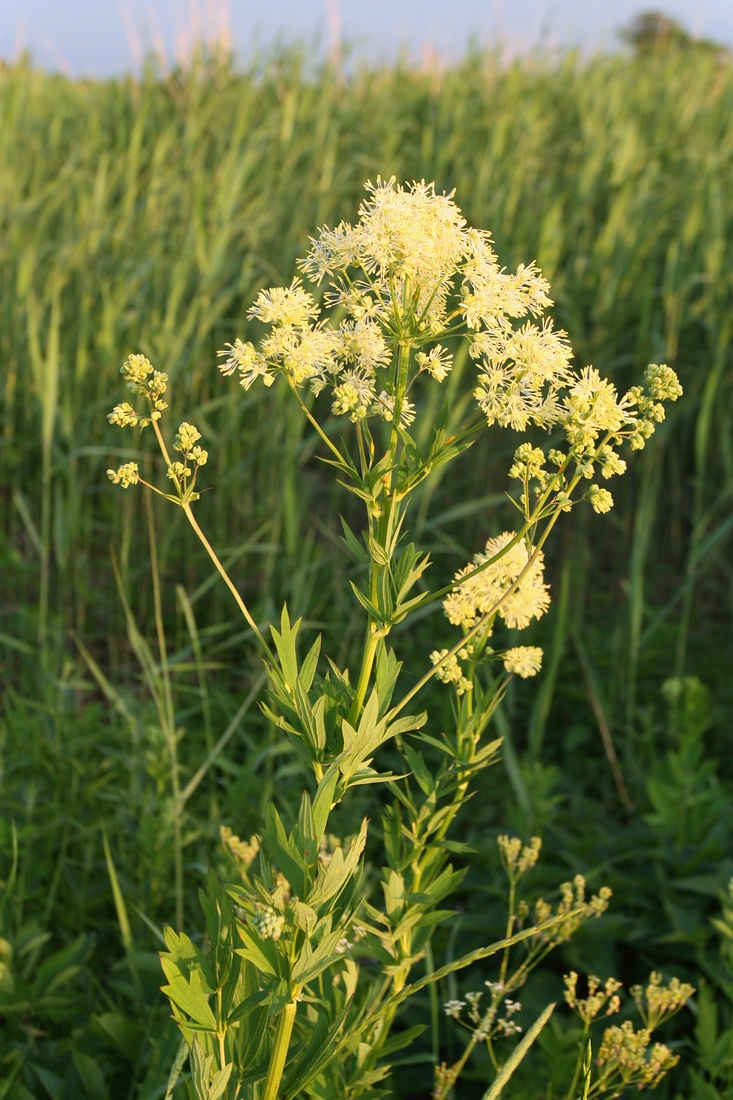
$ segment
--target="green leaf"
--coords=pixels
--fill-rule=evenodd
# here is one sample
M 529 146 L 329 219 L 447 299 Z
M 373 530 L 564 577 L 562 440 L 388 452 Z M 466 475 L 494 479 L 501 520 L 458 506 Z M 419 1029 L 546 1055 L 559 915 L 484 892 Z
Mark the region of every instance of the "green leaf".
M 555 1007 L 555 1003 L 550 1003 L 529 1029 L 507 1059 L 501 1068 L 493 1084 L 484 1095 L 483 1100 L 497 1100 L 506 1085 L 536 1039 L 548 1021 Z
M 269 854 L 285 876 L 295 894 L 301 897 L 307 894 L 310 884 L 310 877 L 307 863 L 294 841 L 287 835 L 274 803 L 268 802 L 265 812 L 265 827 L 263 831 L 263 837 Z
M 312 810 L 315 833 L 319 841 L 322 839 L 335 798 L 335 793 L 338 785 L 340 773 L 339 761 L 337 760 L 328 769 L 319 783 L 313 803 Z
M 306 693 L 310 690 L 317 668 L 321 648 L 322 636 L 318 635 L 301 665 L 299 675 L 299 679 Z
M 351 553 L 358 561 L 364 564 L 368 564 L 369 557 L 362 543 L 356 537 L 342 516 L 339 516 L 344 533 L 343 540 Z
M 369 599 L 359 588 L 354 582 L 350 580 L 350 585 L 358 601 L 366 610 L 372 619 L 376 621 L 383 621 L 383 616 L 379 608 L 372 603 Z
M 340 928 L 323 937 L 314 950 L 308 941 L 305 942 L 303 952 L 293 966 L 292 971 L 292 981 L 304 985 L 312 981 L 332 964 L 343 960 L 343 955 L 335 950 L 337 945 L 342 938 L 343 934 Z
M 358 837 L 353 842 L 345 858 L 342 847 L 337 847 L 328 865 L 319 869 L 315 885 L 306 899 L 307 904 L 317 911 L 321 910 L 331 901 L 335 900 L 344 888 L 351 877 L 356 874 L 360 859 L 366 843 L 368 823 L 366 817 L 362 822 Z
M 342 1030 L 351 1007 L 351 998 L 347 998 L 346 1002 L 329 1027 L 325 1013 L 318 1013 L 313 1027 L 310 1040 L 305 1046 L 300 1048 L 289 1064 L 282 1088 L 282 1100 L 293 1100 L 297 1096 L 302 1096 L 307 1086 L 316 1076 L 324 1071 L 342 1049 L 335 1041 Z
M 300 618 L 291 626 L 287 609 L 287 605 L 283 605 L 281 617 L 281 628 L 280 632 L 271 626 L 271 633 L 275 644 L 284 678 L 287 685 L 294 690 L 298 674 L 298 667 L 295 642 L 301 622 Z
M 164 994 L 195 1023 L 208 1030 L 216 1032 L 216 1021 L 208 1002 L 207 995 L 203 992 L 201 974 L 194 968 L 187 978 L 182 974 L 174 960 L 162 954 L 161 963 L 169 983 L 161 988 Z
M 87 1100 L 109 1100 L 110 1095 L 105 1084 L 103 1071 L 93 1058 L 77 1049 L 72 1049 L 72 1059 L 82 1085 Z
M 420 787 L 424 794 L 429 796 L 435 789 L 435 778 L 425 762 L 424 758 L 421 753 L 413 749 L 406 743 L 403 747 L 403 751 L 408 764 Z
M 385 567 L 389 565 L 390 559 L 389 555 L 384 548 L 372 535 L 367 535 L 367 547 L 370 555 L 374 562 L 381 567 Z
M 238 923 L 237 927 L 240 938 L 245 946 L 237 949 L 236 953 L 249 961 L 262 973 L 278 978 L 282 977 L 282 971 L 285 961 L 280 955 L 273 940 L 263 940 L 254 929 Z

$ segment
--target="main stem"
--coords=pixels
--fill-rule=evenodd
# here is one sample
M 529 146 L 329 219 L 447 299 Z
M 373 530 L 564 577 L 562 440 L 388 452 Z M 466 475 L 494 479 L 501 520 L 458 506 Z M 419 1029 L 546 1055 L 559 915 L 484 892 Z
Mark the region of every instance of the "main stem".
M 282 1078 L 296 1015 L 297 1007 L 296 1001 L 292 1000 L 285 1007 L 280 1016 L 274 1051 L 271 1059 L 263 1096 L 263 1100 L 277 1100 L 278 1092 Z M 296 994 L 294 990 L 292 994 L 295 998 Z
M 400 343 L 397 356 L 394 416 L 388 451 L 388 468 L 384 478 L 383 494 L 384 504 L 374 532 L 375 540 L 389 558 L 388 547 L 391 541 L 395 503 L 395 498 L 392 492 L 392 476 L 400 438 L 397 429 L 400 420 L 407 383 L 411 347 L 409 343 Z M 366 697 L 379 641 L 389 632 L 390 624 L 381 623 L 370 615 L 368 619 L 361 666 L 355 690 L 355 695 L 348 719 L 353 726 L 357 722 Z M 370 563 L 370 601 L 376 605 L 378 598 L 378 584 L 381 571 L 388 566 L 379 565 L 372 556 Z

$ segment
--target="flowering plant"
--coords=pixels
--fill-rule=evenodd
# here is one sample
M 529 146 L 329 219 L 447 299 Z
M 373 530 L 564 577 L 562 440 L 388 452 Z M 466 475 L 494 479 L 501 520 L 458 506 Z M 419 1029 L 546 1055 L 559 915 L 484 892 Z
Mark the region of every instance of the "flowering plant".
M 564 884 L 559 907 L 539 907 L 531 924 L 514 904 L 515 883 L 536 858 L 539 847 L 506 840 L 501 852 L 510 880 L 510 913 L 504 939 L 435 969 L 430 947 L 435 928 L 451 914 L 440 906 L 463 878 L 450 857 L 466 850 L 448 834 L 476 776 L 497 758 L 501 741 L 484 736 L 512 675 L 534 676 L 543 658 L 538 646 L 504 646 L 493 637 L 500 624 L 523 630 L 549 608 L 542 548 L 560 515 L 584 499 L 600 514 L 612 507 L 611 494 L 594 480 L 624 473 L 621 444 L 641 449 L 682 389 L 669 367 L 651 365 L 644 384 L 622 395 L 592 367 L 575 372 L 568 337 L 545 316 L 549 287 L 533 263 L 510 274 L 500 268 L 489 234 L 467 226 L 453 198 L 422 182 L 402 189 L 393 179 L 368 185 L 357 223 L 322 229 L 300 266 L 311 290 L 297 277 L 289 286 L 261 291 L 249 313 L 267 329 L 259 345 L 236 339 L 224 349 L 221 370 L 244 386 L 286 384 L 318 436 L 342 486 L 362 501 L 366 518 L 359 534 L 343 523 L 345 547 L 367 574 L 363 585 L 351 584 L 364 618 L 363 646 L 354 673 L 322 658 L 320 637 L 302 657 L 298 645 L 300 621 L 292 623 L 285 607 L 269 643 L 198 525 L 192 509 L 197 478 L 208 457 L 192 424 L 181 424 L 173 446 L 182 457 L 172 462 L 160 425 L 168 379 L 138 354 L 121 368 L 131 391 L 146 402 L 142 412 L 121 403 L 108 418 L 121 426 L 153 426 L 173 491 L 145 485 L 180 505 L 236 600 L 263 652 L 271 682 L 264 712 L 283 730 L 308 776 L 296 821 L 287 822 L 270 802 L 259 835 L 243 843 L 228 829 L 221 835 L 238 869 L 238 882 L 223 885 L 212 875 L 203 901 L 210 949 L 207 955 L 182 932 L 166 930 L 165 989 L 191 1055 L 192 1097 L 355 1097 L 381 1095 L 391 1056 L 415 1037 L 415 1029 L 391 1034 L 392 1024 L 407 997 L 481 958 L 500 957 L 500 994 L 507 992 L 508 951 L 523 940 L 533 962 L 608 904 L 607 891 L 586 900 L 584 883 Z M 430 590 L 424 581 L 430 558 L 405 538 L 407 509 L 416 489 L 494 424 L 534 436 L 517 447 L 510 472 L 519 525 L 494 537 L 444 586 Z M 405 689 L 389 634 L 409 615 L 439 599 L 459 637 L 431 654 L 423 674 Z M 349 842 L 333 835 L 340 805 L 352 787 L 381 784 L 389 793 L 381 814 L 384 866 L 380 894 L 365 861 L 368 821 Z M 464 338 L 476 367 L 472 409 L 459 423 L 446 402 L 437 417 L 428 412 L 422 388 L 442 385 L 453 368 L 452 345 Z M 433 677 L 453 686 L 455 727 L 439 737 L 427 730 L 427 713 L 406 711 Z M 486 1094 L 495 1096 L 549 1015 L 549 1008 L 527 1033 Z M 383 770 L 379 751 L 390 741 L 398 749 L 404 775 Z M 143 479 L 134 461 L 108 473 L 123 489 Z M 353 424 L 346 441 L 334 442 L 323 394 L 330 398 L 330 414 Z M 456 1079 L 439 1070 L 435 1096 L 445 1096 Z M 496 1040 L 497 1000 L 480 1040 Z M 513 1034 L 508 1005 L 503 1035 Z

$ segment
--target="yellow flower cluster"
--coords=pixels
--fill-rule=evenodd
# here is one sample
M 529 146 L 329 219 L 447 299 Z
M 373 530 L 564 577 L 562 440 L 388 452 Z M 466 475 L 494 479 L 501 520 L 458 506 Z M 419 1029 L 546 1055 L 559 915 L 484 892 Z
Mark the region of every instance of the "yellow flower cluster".
M 590 1024 L 605 1007 L 605 1016 L 617 1013 L 620 1009 L 620 999 L 617 991 L 622 988 L 622 983 L 614 978 L 608 978 L 603 985 L 598 977 L 591 975 L 587 978 L 588 988 L 588 997 L 580 999 L 577 995 L 578 975 L 574 970 L 563 978 L 565 986 L 564 997 L 566 1002 L 586 1024 Z
M 541 853 L 542 841 L 540 837 L 534 836 L 526 846 L 519 838 L 506 835 L 500 835 L 497 840 L 501 861 L 510 879 L 515 882 L 535 866 Z
M 161 413 L 168 407 L 166 402 L 162 399 L 167 389 L 168 375 L 155 370 L 149 360 L 141 354 L 131 354 L 120 369 L 130 391 L 146 398 L 149 408 L 147 414 L 140 414 L 127 402 L 119 404 L 108 416 L 109 423 L 121 426 L 138 426 L 142 429 L 155 420 L 160 419 Z
M 486 386 L 491 387 L 490 374 L 502 364 L 511 374 L 515 362 L 529 356 L 537 376 L 543 373 L 549 380 L 566 371 L 571 352 L 563 333 L 555 333 L 549 320 L 539 327 L 528 323 L 515 333 L 514 320 L 539 315 L 550 303 L 547 283 L 533 265 L 522 265 L 514 275 L 501 270 L 488 233 L 469 228 L 451 195 L 436 194 L 434 185 L 422 182 L 399 188 L 393 179 L 367 183 L 368 199 L 361 204 L 356 225 L 343 222 L 334 229 L 323 228 L 300 265 L 304 275 L 318 285 L 327 277 L 326 306 L 338 311 L 339 322 L 327 325 L 315 300 L 297 278 L 290 286 L 261 291 L 249 315 L 272 327 L 259 349 L 238 339 L 219 353 L 226 359 L 221 368 L 225 374 L 237 373 L 245 390 L 260 376 L 268 386 L 279 372 L 297 387 L 307 382 L 316 394 L 329 384 L 334 390 L 333 412 L 357 421 L 373 414 L 388 419 L 388 398 L 396 398 L 395 352 L 400 345 L 418 350 L 408 387 L 421 372 L 441 383 L 452 368 L 452 356 L 437 340 L 442 335 L 471 334 L 474 357 L 485 357 L 481 370 L 487 370 Z M 492 416 L 505 424 L 512 418 Z M 545 400 L 537 388 L 537 404 Z M 409 423 L 402 404 L 402 422 Z
M 604 1033 L 597 1057 L 602 1079 L 613 1073 L 618 1074 L 624 1086 L 635 1084 L 639 1089 L 647 1087 L 654 1088 L 666 1073 L 679 1062 L 679 1057 L 663 1044 L 657 1042 L 649 1050 L 650 1034 L 648 1029 L 635 1030 L 632 1022 L 627 1020 L 621 1025 L 608 1028 Z
M 118 404 L 108 416 L 109 423 L 124 427 L 144 427 L 152 423 L 167 464 L 166 477 L 174 482 L 176 491 L 175 495 L 160 494 L 181 505 L 197 500 L 200 494 L 194 491 L 198 469 L 208 462 L 208 452 L 198 445 L 201 435 L 194 425 L 184 422 L 180 424 L 174 440 L 174 447 L 183 457 L 183 461 L 178 460 L 171 462 L 157 423 L 162 413 L 168 407 L 162 396 L 167 391 L 168 376 L 154 369 L 149 360 L 141 354 L 132 354 L 120 368 L 129 390 L 145 399 L 148 407 L 147 414 L 140 413 L 128 402 Z M 122 464 L 117 470 L 107 469 L 107 475 L 113 483 L 119 484 L 123 489 L 140 482 L 137 462 Z M 147 486 L 159 492 L 154 486 Z
M 630 992 L 648 1031 L 654 1030 L 663 1021 L 681 1009 L 694 992 L 694 987 L 687 983 L 683 983 L 675 976 L 665 985 L 661 973 L 653 972 L 650 976 L 648 985 L 644 988 L 638 985 L 631 987 Z
M 561 884 L 560 889 L 561 898 L 554 910 L 550 904 L 541 897 L 535 904 L 535 922 L 541 923 L 553 917 L 561 918 L 559 923 L 542 936 L 546 944 L 553 946 L 567 941 L 582 923 L 590 917 L 597 917 L 602 915 L 608 907 L 612 893 L 610 887 L 602 887 L 597 894 L 586 900 L 586 881 L 583 875 L 577 874 L 572 881 Z

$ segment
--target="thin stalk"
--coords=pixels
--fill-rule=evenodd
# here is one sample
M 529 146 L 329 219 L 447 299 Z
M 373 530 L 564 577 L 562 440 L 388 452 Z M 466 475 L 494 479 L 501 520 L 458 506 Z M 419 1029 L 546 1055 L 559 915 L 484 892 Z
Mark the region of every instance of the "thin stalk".
M 155 618 L 163 694 L 162 700 L 163 708 L 162 721 L 170 763 L 173 813 L 174 875 L 176 915 L 178 929 L 183 926 L 183 869 L 182 846 L 180 778 L 175 723 L 175 713 L 169 673 L 163 615 L 156 539 L 151 498 L 146 496 L 146 504 Z
M 268 661 L 274 665 L 277 661 L 238 591 L 200 527 L 189 504 L 183 502 L 181 506 L 189 522 L 217 570 L 232 594 L 239 608 L 252 631 Z

